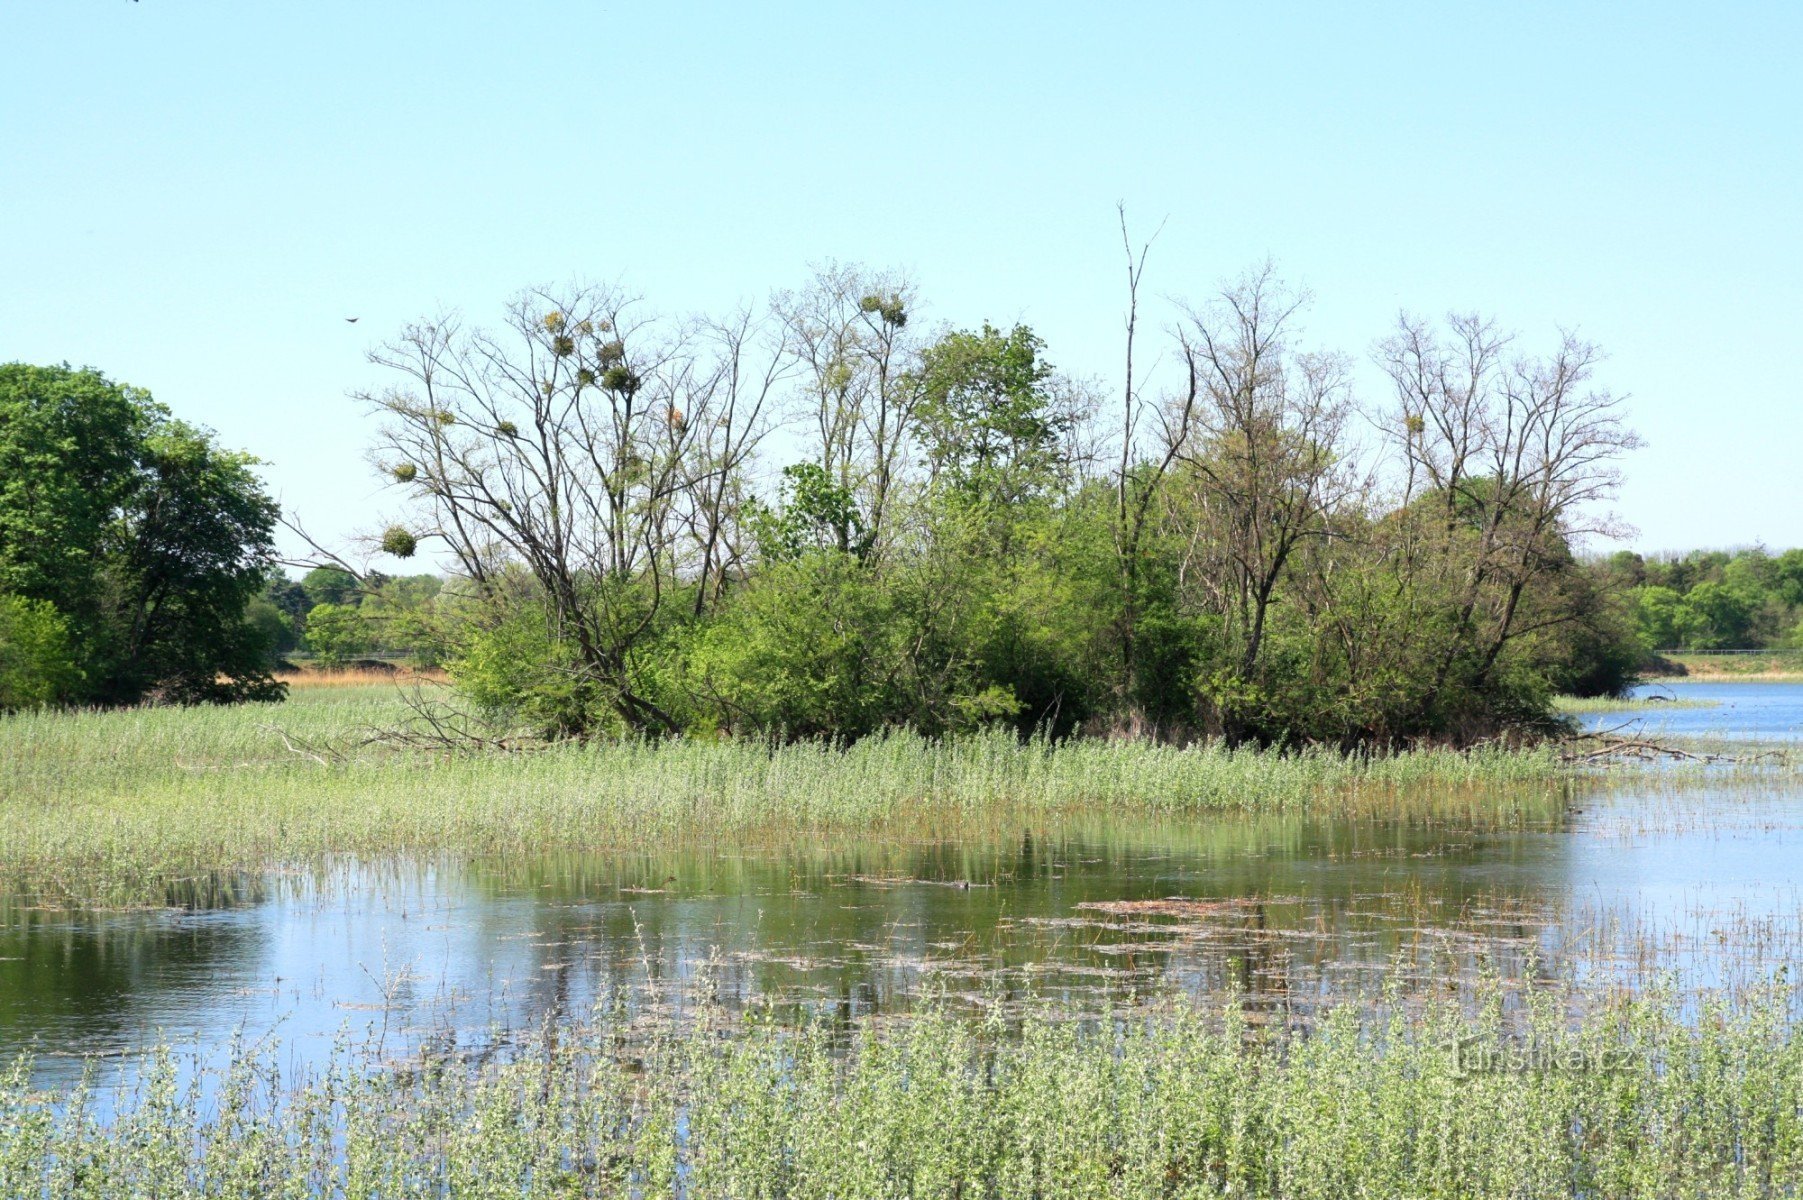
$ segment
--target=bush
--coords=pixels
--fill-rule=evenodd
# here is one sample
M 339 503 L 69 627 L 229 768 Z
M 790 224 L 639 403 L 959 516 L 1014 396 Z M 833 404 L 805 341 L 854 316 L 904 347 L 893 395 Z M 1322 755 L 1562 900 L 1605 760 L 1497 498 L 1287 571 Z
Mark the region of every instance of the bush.
M 40 707 L 64 700 L 79 684 L 82 676 L 75 662 L 66 620 L 47 602 L 0 594 L 0 711 Z
M 523 723 L 548 736 L 618 732 L 620 724 L 606 690 L 582 672 L 571 639 L 557 637 L 543 609 L 524 605 L 486 623 L 472 623 L 461 630 L 461 640 L 446 664 L 462 695 L 492 718 Z

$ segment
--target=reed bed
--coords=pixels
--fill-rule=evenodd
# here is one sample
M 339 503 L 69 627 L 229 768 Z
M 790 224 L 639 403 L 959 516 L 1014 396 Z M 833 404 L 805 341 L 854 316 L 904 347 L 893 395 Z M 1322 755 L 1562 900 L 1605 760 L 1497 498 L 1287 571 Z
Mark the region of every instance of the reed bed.
M 1356 760 L 1321 751 L 1290 755 L 1121 741 L 1023 742 L 1001 733 L 940 742 L 903 733 L 866 739 L 846 748 L 812 742 L 778 747 L 739 741 L 564 745 L 524 754 L 469 754 L 369 747 L 342 760 L 311 756 L 305 749 L 398 721 L 407 712 L 393 686 L 315 690 L 285 705 L 21 715 L 0 719 L 0 885 L 37 903 L 57 905 L 178 904 L 188 888 L 226 886 L 233 874 L 315 865 L 332 856 L 500 856 L 909 828 L 947 832 L 998 819 L 1116 811 L 1171 817 L 1237 812 L 1523 812 L 1555 805 L 1570 780 L 1550 751 L 1421 752 Z
M 1635 713 L 1656 712 L 1674 709 L 1702 709 L 1719 707 L 1721 701 L 1694 697 L 1640 696 L 1623 698 L 1558 696 L 1554 698 L 1553 704 L 1556 711 L 1565 714 L 1616 713 Z
M 186 1074 L 171 1054 L 157 1055 L 125 1098 L 83 1088 L 56 1097 L 33 1093 L 24 1061 L 0 1082 L 0 1193 L 36 1197 L 592 1197 L 778 1198 L 890 1196 L 1055 1200 L 1064 1197 L 1754 1197 L 1795 1195 L 1803 1185 L 1803 1040 L 1787 1017 L 1783 988 L 1715 1002 L 1694 1019 L 1655 995 L 1569 1019 L 1556 995 L 1529 995 L 1525 1011 L 1493 998 L 1475 1010 L 1444 1003 L 1414 1012 L 1337 1009 L 1306 1030 L 1259 1023 L 1231 1003 L 1211 1012 L 1181 1004 L 1099 1020 L 1071 1020 L 1057 1010 L 974 1022 L 931 1007 L 906 1020 L 865 1024 L 853 1036 L 756 1020 L 634 1021 L 616 1013 L 552 1031 L 509 1056 L 473 1061 L 443 1054 L 393 1064 L 352 1049 L 309 1077 L 285 1081 L 268 1055 L 246 1054 L 217 1076 Z

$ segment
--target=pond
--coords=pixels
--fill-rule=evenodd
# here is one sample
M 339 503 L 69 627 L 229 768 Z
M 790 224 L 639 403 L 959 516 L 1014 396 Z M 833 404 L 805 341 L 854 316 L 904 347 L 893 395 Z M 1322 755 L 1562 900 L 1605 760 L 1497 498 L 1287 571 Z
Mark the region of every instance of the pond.
M 1803 684 L 1767 682 L 1678 682 L 1642 685 L 1633 690 L 1634 697 L 1650 702 L 1644 711 L 1583 714 L 1582 722 L 1589 729 L 1616 729 L 1659 737 L 1697 738 L 1735 742 L 1803 742 Z
M 322 873 L 247 880 L 231 903 L 179 911 L 80 914 L 0 906 L 0 1060 L 30 1049 L 45 1084 L 69 1081 L 98 1059 L 102 1073 L 165 1041 L 207 1060 L 225 1056 L 234 1037 L 271 1046 L 282 1067 L 319 1062 L 343 1039 L 399 1057 L 426 1044 L 479 1053 L 598 1003 L 677 1004 L 700 993 L 732 1006 L 769 1003 L 843 1021 L 908 1005 L 926 989 L 960 1001 L 1052 999 L 1104 1006 L 1160 992 L 1241 990 L 1265 1006 L 1304 1011 L 1330 999 L 1478 977 L 1573 979 L 1595 987 L 1643 986 L 1670 973 L 1694 988 L 1758 980 L 1803 950 L 1803 793 L 1795 771 L 1704 773 L 1579 781 L 1565 805 L 1529 821 L 1221 819 L 1183 823 L 1122 820 L 1000 830 L 976 839 L 548 858 L 527 862 L 341 863 Z M 1784 737 L 1803 724 L 1803 685 L 1681 685 L 1671 691 L 1722 704 L 1653 713 L 1694 735 Z

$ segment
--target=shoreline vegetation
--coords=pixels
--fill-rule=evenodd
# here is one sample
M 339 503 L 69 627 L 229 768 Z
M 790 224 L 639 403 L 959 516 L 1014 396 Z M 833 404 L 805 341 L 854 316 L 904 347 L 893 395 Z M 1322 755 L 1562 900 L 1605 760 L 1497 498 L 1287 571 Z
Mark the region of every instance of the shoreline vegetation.
M 1204 743 L 1181 748 L 1144 739 L 1022 740 L 1008 730 L 937 739 L 902 733 L 873 736 L 842 747 L 816 740 L 773 745 L 743 740 L 561 743 L 522 753 L 459 752 L 379 745 L 321 753 L 368 730 L 393 725 L 410 711 L 397 688 L 390 686 L 300 688 L 286 705 L 21 713 L 0 720 L 0 883 L 34 904 L 78 907 L 182 904 L 188 889 L 228 885 L 235 875 L 318 864 L 334 856 L 423 857 L 446 853 L 484 857 L 691 843 L 723 838 L 776 840 L 833 831 L 946 831 L 1108 812 L 1180 818 L 1207 814 L 1428 815 L 1437 811 L 1520 816 L 1556 811 L 1574 777 L 1552 748 L 1418 751 L 1355 757 L 1320 749 L 1285 753 Z
M 1563 715 L 1574 715 L 1594 713 L 1636 712 L 1653 712 L 1675 709 L 1704 709 L 1718 707 L 1721 702 L 1717 700 L 1660 695 L 1621 697 L 1582 697 L 1560 696 L 1553 699 L 1554 710 Z
M 849 1035 L 822 1022 L 789 1029 L 761 1017 L 701 1008 L 687 1019 L 604 1010 L 491 1057 L 436 1053 L 395 1063 L 374 1046 L 341 1050 L 328 1068 L 288 1080 L 268 1052 L 241 1051 L 225 1070 L 185 1076 L 173 1053 L 153 1055 L 125 1095 L 105 1098 L 84 1086 L 60 1101 L 31 1090 L 26 1060 L 0 1078 L 0 1189 L 8 1195 L 507 1197 L 645 1196 L 750 1197 L 1440 1196 L 1793 1195 L 1802 1185 L 1803 1038 L 1788 1020 L 1782 985 L 1711 1001 L 1699 1016 L 1655 993 L 1570 1018 L 1556 989 L 1381 1013 L 1341 1007 L 1304 1029 L 1229 1002 L 1215 1007 L 1159 1003 L 1103 1021 L 1073 1021 L 1055 1007 L 971 1022 L 930 1004 L 912 1016 L 865 1023 Z
M 1659 662 L 1677 670 L 1653 670 L 1646 675 L 1645 683 L 1664 684 L 1676 682 L 1803 682 L 1803 652 L 1772 651 L 1746 654 L 1693 654 L 1673 653 L 1661 656 Z

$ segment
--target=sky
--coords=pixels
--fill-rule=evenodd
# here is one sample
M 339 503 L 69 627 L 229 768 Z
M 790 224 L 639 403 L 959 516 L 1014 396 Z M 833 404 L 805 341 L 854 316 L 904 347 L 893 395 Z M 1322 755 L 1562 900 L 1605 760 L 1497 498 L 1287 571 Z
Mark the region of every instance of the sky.
M 573 281 L 620 282 L 666 313 L 726 309 L 805 282 L 812 264 L 832 259 L 907 272 L 937 323 L 1029 322 L 1062 370 L 1118 387 L 1124 284 L 1117 201 L 1143 236 L 1162 224 L 1144 281 L 1149 326 L 1267 257 L 1313 296 L 1306 341 L 1356 357 L 1361 400 L 1384 398 L 1370 352 L 1399 314 L 1481 310 L 1541 349 L 1571 327 L 1609 352 L 1599 380 L 1621 395 L 1647 446 L 1630 457 L 1616 512 L 1637 531 L 1623 544 L 1649 552 L 1744 544 L 1803 545 L 1803 414 L 1796 374 L 1803 307 L 1803 4 L 1526 3 L 739 4 L 422 0 L 0 0 L 0 360 L 94 365 L 258 456 L 283 506 L 327 539 L 381 526 L 386 496 L 363 457 L 372 424 L 348 393 L 383 382 L 364 354 L 407 322 L 453 308 L 486 323 L 524 286 Z

